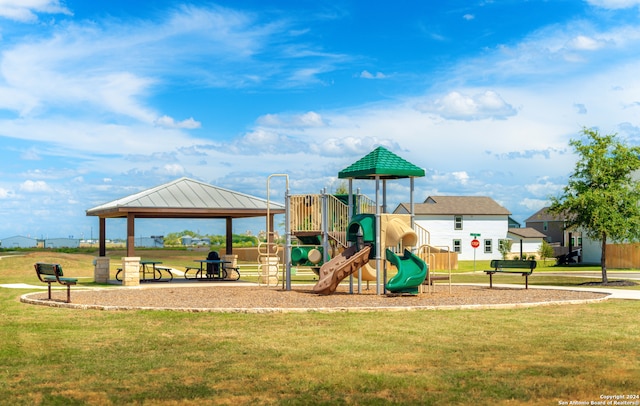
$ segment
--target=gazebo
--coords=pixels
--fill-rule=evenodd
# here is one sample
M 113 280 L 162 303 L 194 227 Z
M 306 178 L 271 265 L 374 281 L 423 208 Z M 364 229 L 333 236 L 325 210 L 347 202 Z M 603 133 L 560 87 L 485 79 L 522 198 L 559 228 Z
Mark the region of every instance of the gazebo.
M 135 219 L 153 218 L 226 219 L 226 255 L 232 255 L 232 222 L 234 218 L 266 217 L 285 213 L 284 205 L 270 202 L 256 197 L 211 185 L 184 177 L 95 207 L 86 211 L 86 216 L 99 216 L 99 256 L 96 261 L 95 278 L 97 283 L 107 283 L 109 276 L 109 260 L 106 256 L 106 220 L 112 218 L 127 218 L 127 237 L 126 244 L 127 258 L 135 258 L 134 236 L 135 236 Z M 268 223 L 273 226 L 273 217 Z M 123 262 L 123 270 L 127 266 Z M 132 264 L 131 269 L 136 268 Z
M 375 191 L 376 213 L 376 251 L 375 255 L 376 261 L 376 292 L 380 295 L 380 270 L 381 266 L 380 237 L 381 232 L 380 225 L 381 206 L 379 202 L 380 188 L 380 181 L 382 181 L 382 207 L 386 209 L 386 181 L 395 179 L 410 178 L 410 203 L 411 225 L 413 229 L 414 223 L 414 202 L 413 198 L 414 188 L 414 177 L 425 177 L 425 170 L 416 166 L 381 146 L 338 173 L 338 179 L 349 179 L 349 199 L 351 200 L 353 186 L 352 183 L 353 179 L 368 179 L 376 181 Z M 351 213 L 352 202 L 350 200 L 349 204 Z

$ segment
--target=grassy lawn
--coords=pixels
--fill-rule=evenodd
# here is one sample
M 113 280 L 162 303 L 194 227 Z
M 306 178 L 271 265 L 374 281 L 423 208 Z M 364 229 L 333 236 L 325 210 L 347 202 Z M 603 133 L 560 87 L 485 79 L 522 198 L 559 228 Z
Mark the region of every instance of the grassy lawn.
M 148 405 L 261 404 L 556 404 L 560 401 L 599 401 L 601 395 L 622 394 L 634 395 L 640 393 L 640 301 L 610 301 L 594 304 L 505 310 L 306 314 L 224 314 L 136 311 L 117 312 L 73 310 L 21 304 L 17 297 L 29 290 L 0 288 L 0 341 L 0 405 L 144 404 Z M 0 283 L 35 283 L 34 256 L 0 260 Z M 76 254 L 45 259 L 41 253 L 37 260 L 60 262 L 73 277 L 83 273 L 90 277 L 92 256 Z

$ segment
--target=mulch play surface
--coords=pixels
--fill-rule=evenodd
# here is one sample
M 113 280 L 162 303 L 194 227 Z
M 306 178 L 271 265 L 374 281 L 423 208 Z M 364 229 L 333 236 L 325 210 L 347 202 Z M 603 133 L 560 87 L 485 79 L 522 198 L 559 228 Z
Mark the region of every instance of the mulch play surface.
M 279 311 L 324 311 L 375 310 L 405 308 L 422 308 L 426 309 L 471 307 L 476 308 L 578 303 L 606 298 L 607 294 L 593 292 L 529 288 L 509 288 L 453 285 L 451 295 L 447 285 L 437 286 L 434 293 L 425 292 L 414 296 L 408 295 L 377 295 L 374 286 L 369 290 L 363 290 L 361 294 L 349 294 L 346 286 L 341 286 L 336 293 L 324 297 L 311 292 L 312 286 L 293 286 L 291 292 L 272 287 L 221 286 L 165 286 L 161 287 L 145 286 L 138 288 L 118 288 L 94 290 L 72 289 L 71 300 L 75 307 L 111 310 L 123 310 L 141 308 L 152 308 L 199 311 L 233 311 L 256 312 Z M 65 305 L 66 291 L 53 291 L 54 305 Z M 46 291 L 27 295 L 28 299 L 46 299 Z

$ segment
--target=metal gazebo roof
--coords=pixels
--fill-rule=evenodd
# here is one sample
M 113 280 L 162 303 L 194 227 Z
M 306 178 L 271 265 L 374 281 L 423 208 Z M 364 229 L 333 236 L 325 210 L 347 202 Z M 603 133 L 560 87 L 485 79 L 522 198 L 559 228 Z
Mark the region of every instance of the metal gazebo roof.
M 146 190 L 97 206 L 86 211 L 86 216 L 98 216 L 100 220 L 100 256 L 105 256 L 106 218 L 127 218 L 127 256 L 132 257 L 134 253 L 134 222 L 136 218 L 215 218 L 226 219 L 227 254 L 231 254 L 232 242 L 232 232 L 231 221 L 235 218 L 262 217 L 285 213 L 284 205 L 276 203 L 241 193 L 213 186 L 184 177 L 168 183 Z
M 184 177 L 98 206 L 85 211 L 87 216 L 97 216 L 106 218 L 127 217 L 128 213 L 133 213 L 138 218 L 228 218 L 260 217 L 267 215 L 267 201 L 256 197 L 211 185 Z M 279 214 L 284 213 L 284 205 L 277 203 L 269 202 L 270 213 Z
M 380 146 L 353 164 L 339 172 L 338 178 L 343 179 L 375 179 L 376 177 L 380 179 L 393 179 L 417 177 L 421 177 L 425 176 L 425 170 L 409 162 L 381 146 Z

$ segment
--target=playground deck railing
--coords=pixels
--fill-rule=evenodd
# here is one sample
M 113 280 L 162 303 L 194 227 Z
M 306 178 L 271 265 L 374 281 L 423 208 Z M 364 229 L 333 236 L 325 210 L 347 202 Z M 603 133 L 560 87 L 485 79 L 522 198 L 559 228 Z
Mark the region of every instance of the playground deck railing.
M 349 218 L 349 210 L 348 205 L 343 203 L 340 199 L 332 195 L 312 194 L 305 195 L 294 195 L 290 196 L 290 219 L 291 231 L 294 235 L 299 233 L 316 234 L 320 235 L 323 231 L 323 197 L 326 197 L 326 219 L 328 236 L 338 242 L 341 246 L 346 247 L 348 246 L 346 234 Z M 375 213 L 375 205 L 374 201 L 363 195 L 358 195 L 354 202 L 357 206 L 356 213 Z
M 307 232 L 322 233 L 322 210 L 321 212 L 322 202 L 321 195 L 317 194 L 309 194 L 307 195 L 294 195 L 290 196 L 290 216 L 291 232 Z
M 420 225 L 414 222 L 413 227 L 413 228 L 417 235 L 418 239 L 418 247 L 420 247 L 426 245 L 430 245 L 430 232 L 426 229 Z
M 330 195 L 327 195 L 327 211 L 328 235 L 343 247 L 348 247 L 346 232 L 349 219 L 348 210 L 348 206 L 334 196 Z

